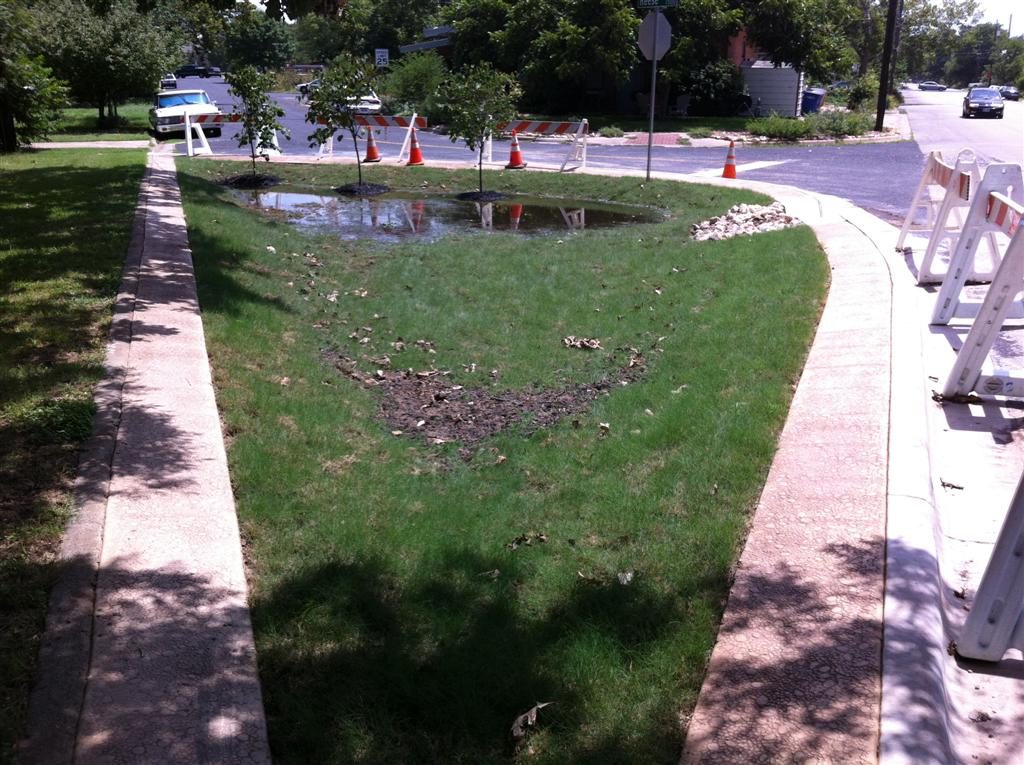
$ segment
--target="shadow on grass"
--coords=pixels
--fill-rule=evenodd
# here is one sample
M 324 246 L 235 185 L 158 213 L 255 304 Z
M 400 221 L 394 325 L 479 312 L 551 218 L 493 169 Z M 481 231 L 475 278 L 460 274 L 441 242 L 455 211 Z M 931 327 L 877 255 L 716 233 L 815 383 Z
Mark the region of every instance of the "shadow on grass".
M 254 604 L 254 621 L 261 636 L 259 659 L 276 762 L 455 763 L 511 762 L 517 759 L 510 731 L 514 719 L 539 702 L 554 702 L 539 712 L 538 736 L 521 747 L 538 746 L 530 761 L 588 763 L 675 762 L 679 750 L 678 719 L 670 714 L 641 716 L 623 707 L 619 726 L 593 725 L 593 706 L 604 705 L 576 664 L 591 659 L 585 646 L 603 646 L 627 666 L 615 667 L 613 673 L 627 673 L 655 642 L 668 639 L 676 623 L 685 618 L 686 593 L 665 595 L 638 579 L 626 587 L 617 581 L 591 582 L 579 578 L 559 603 L 543 614 L 527 615 L 517 594 L 529 575 L 508 558 L 453 548 L 404 581 L 382 557 L 310 566 Z M 694 590 L 713 589 L 710 582 L 694 582 Z

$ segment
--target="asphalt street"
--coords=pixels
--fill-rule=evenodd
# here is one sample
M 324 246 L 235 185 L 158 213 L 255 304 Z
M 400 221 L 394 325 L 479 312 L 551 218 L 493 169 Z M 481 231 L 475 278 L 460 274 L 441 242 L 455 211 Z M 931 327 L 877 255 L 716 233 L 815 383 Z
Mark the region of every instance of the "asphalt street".
M 896 143 L 739 146 L 736 169 L 743 177 L 753 180 L 786 184 L 847 199 L 884 219 L 895 221 L 901 219 L 909 205 L 924 163 L 924 154 L 916 142 L 905 141 Z M 658 172 L 721 174 L 724 161 L 724 149 L 675 146 L 655 146 L 652 150 L 652 170 Z M 313 127 L 304 120 L 305 108 L 297 93 L 281 93 L 274 96 L 287 113 L 281 121 L 290 137 L 280 143 L 284 154 L 309 155 L 317 153 L 317 147 L 310 147 L 308 137 Z M 646 166 L 647 146 L 604 145 L 591 143 L 587 155 L 588 167 L 643 170 Z M 454 143 L 447 137 L 425 131 L 418 134 L 425 161 L 467 160 L 473 157 L 462 142 Z M 564 144 L 523 141 L 522 150 L 526 161 L 549 165 L 560 165 L 568 149 Z M 232 99 L 222 79 L 189 78 L 179 81 L 179 88 L 204 88 L 226 113 L 231 110 Z M 378 138 L 378 147 L 385 161 L 398 155 L 404 136 L 404 131 L 393 129 Z M 249 150 L 238 146 L 229 127 L 222 137 L 210 140 L 216 154 L 245 154 Z M 493 158 L 500 160 L 508 156 L 508 142 L 495 141 Z M 352 151 L 351 143 L 346 140 L 336 144 L 335 151 Z

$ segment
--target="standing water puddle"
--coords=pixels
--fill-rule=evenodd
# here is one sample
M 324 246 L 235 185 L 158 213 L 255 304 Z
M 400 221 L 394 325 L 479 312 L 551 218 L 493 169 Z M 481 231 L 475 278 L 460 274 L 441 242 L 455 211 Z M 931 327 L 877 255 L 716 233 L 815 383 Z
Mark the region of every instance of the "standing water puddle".
M 492 202 L 465 201 L 446 196 L 429 196 L 397 192 L 371 197 L 348 197 L 283 187 L 273 190 L 234 192 L 253 208 L 283 215 L 294 225 L 330 231 L 348 240 L 369 237 L 401 240 L 412 237 L 433 241 L 447 234 L 468 230 L 511 231 L 534 235 L 563 234 L 567 232 L 640 223 L 658 222 L 664 219 L 658 212 L 641 207 L 567 199 L 553 199 L 515 195 Z

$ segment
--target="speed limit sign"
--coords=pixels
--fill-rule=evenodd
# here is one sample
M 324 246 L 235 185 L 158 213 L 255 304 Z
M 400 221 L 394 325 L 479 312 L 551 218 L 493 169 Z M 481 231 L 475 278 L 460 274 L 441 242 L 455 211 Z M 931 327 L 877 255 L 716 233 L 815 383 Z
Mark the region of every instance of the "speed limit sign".
M 385 68 L 389 66 L 389 51 L 386 49 L 375 49 L 375 63 L 377 68 Z

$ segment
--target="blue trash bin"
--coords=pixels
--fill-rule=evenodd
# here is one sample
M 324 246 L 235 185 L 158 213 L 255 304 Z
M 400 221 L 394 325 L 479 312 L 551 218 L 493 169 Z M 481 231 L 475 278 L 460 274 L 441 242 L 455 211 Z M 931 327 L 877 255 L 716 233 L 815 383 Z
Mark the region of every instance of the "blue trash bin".
M 801 110 L 802 114 L 808 114 L 816 112 L 820 109 L 825 99 L 827 92 L 824 88 L 808 88 L 803 91 L 801 106 Z

